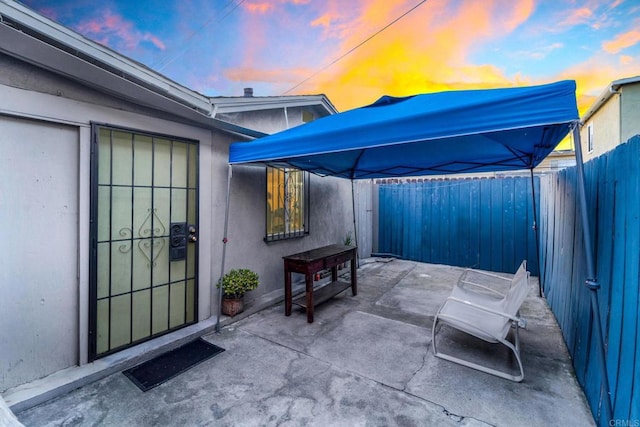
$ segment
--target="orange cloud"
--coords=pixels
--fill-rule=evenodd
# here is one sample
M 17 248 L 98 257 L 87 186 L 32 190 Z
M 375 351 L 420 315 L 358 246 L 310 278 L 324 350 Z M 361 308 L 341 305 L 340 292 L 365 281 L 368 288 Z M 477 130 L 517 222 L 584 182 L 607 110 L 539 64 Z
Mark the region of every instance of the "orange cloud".
M 155 45 L 155 46 L 161 50 L 165 50 L 166 49 L 166 45 L 157 37 L 147 33 L 143 37 L 143 39 L 148 41 Z
M 608 41 L 603 43 L 602 46 L 605 51 L 609 53 L 615 54 L 626 48 L 633 46 L 639 42 L 640 42 L 640 30 L 632 30 L 625 33 L 618 35 L 614 40 Z
M 557 42 L 549 45 L 537 47 L 530 48 L 526 50 L 511 52 L 511 55 L 515 57 L 521 57 L 533 59 L 537 60 L 541 60 L 547 57 L 551 53 L 556 50 L 564 47 L 564 43 Z
M 311 22 L 311 27 L 319 26 L 327 28 L 331 25 L 332 21 L 334 21 L 335 17 L 328 13 L 326 13 L 323 15 Z
M 523 0 L 514 2 L 513 9 L 505 8 L 508 14 L 504 22 L 506 28 L 510 31 L 516 28 L 523 23 L 530 17 L 533 12 L 535 7 L 533 0 L 521 1 Z
M 451 5 L 444 2 L 427 2 L 373 38 L 297 89 L 295 93 L 326 93 L 340 110 L 361 106 L 363 98 L 373 101 L 382 94 L 401 96 L 410 94 L 455 89 L 504 86 L 513 85 L 512 81 L 498 67 L 482 64 L 468 64 L 469 53 L 476 44 L 507 35 L 530 16 L 534 8 L 534 1 L 514 2 L 503 0 L 467 1 L 451 10 Z M 342 51 L 333 58 L 337 58 L 354 47 L 409 9 L 408 6 L 380 0 L 369 0 L 362 7 L 362 14 L 343 24 L 351 31 L 342 41 Z
M 577 9 L 573 10 L 570 15 L 560 22 L 559 26 L 573 26 L 581 24 L 586 24 L 594 15 L 593 11 L 589 8 L 584 7 Z
M 626 65 L 631 64 L 634 60 L 635 59 L 631 56 L 627 55 L 621 55 L 619 59 L 619 60 L 621 64 Z
M 600 56 L 595 56 L 581 63 L 577 63 L 562 72 L 557 78 L 560 79 L 572 79 L 576 81 L 577 85 L 576 94 L 579 111 L 581 115 L 585 113 L 590 106 L 594 103 L 597 98 L 608 86 L 613 81 L 624 77 L 636 75 L 637 71 L 631 63 L 626 66 L 622 66 L 618 63 L 608 63 L 605 59 Z
M 610 4 L 610 9 L 612 9 L 618 6 L 623 3 L 623 0 L 615 0 L 611 6 Z
M 247 2 L 243 4 L 243 6 L 246 10 L 252 13 L 261 13 L 263 14 L 268 12 L 273 9 L 273 4 L 265 2 Z
M 230 80 L 240 82 L 255 81 L 280 84 L 292 83 L 304 78 L 313 71 L 305 68 L 287 69 L 276 69 L 266 70 L 262 68 L 254 67 L 238 67 L 236 68 L 231 68 L 224 71 L 224 76 Z

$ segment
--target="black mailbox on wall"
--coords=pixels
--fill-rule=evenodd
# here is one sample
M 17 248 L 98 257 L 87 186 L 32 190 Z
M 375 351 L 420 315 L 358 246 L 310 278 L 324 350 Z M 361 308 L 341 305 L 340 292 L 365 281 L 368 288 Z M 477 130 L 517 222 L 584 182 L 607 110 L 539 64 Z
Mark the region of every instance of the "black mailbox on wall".
M 170 224 L 170 249 L 169 253 L 170 257 L 170 261 L 186 260 L 187 248 L 187 244 L 188 226 L 186 222 L 176 222 Z

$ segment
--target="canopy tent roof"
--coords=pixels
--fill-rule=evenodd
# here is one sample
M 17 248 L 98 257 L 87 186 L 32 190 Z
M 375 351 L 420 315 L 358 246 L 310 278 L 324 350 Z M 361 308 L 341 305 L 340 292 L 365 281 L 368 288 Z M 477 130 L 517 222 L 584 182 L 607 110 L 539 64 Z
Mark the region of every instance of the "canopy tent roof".
M 568 133 L 573 123 L 579 120 L 575 94 L 576 85 L 574 81 L 561 81 L 546 85 L 526 87 L 440 92 L 400 98 L 384 96 L 373 104 L 322 118 L 312 122 L 249 142 L 233 143 L 230 148 L 229 164 L 249 163 L 296 167 L 320 175 L 329 175 L 353 179 L 525 169 L 536 167 Z

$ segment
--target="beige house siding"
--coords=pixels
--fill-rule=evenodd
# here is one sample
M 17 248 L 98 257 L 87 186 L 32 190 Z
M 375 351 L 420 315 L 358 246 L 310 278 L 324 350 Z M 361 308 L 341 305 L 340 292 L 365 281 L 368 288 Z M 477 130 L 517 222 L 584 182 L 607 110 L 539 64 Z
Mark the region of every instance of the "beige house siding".
M 585 162 L 615 148 L 620 142 L 620 94 L 614 94 L 600 109 L 583 124 L 581 131 L 581 144 Z M 589 127 L 592 127 L 593 145 L 593 150 L 588 150 L 589 132 Z
M 611 83 L 585 114 L 582 119 L 583 124 L 581 131 L 581 145 L 585 162 L 614 149 L 618 145 L 624 143 L 634 136 L 640 134 L 640 76 L 617 80 Z M 593 142 L 593 150 L 588 149 L 590 132 L 592 132 Z
M 622 93 L 621 100 L 621 120 L 620 124 L 621 128 L 621 143 L 628 141 L 633 136 L 640 134 L 640 82 L 636 83 L 630 84 L 624 86 L 620 89 Z

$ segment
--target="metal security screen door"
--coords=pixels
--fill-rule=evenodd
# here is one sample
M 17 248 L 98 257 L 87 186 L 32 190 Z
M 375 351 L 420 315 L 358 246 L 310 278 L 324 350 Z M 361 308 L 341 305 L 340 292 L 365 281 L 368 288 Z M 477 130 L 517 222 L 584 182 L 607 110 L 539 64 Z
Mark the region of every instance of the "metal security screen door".
M 197 316 L 197 264 L 198 196 L 197 185 L 198 144 L 193 141 L 93 124 L 92 165 L 90 291 L 90 360 L 95 359 L 157 336 L 196 322 Z

